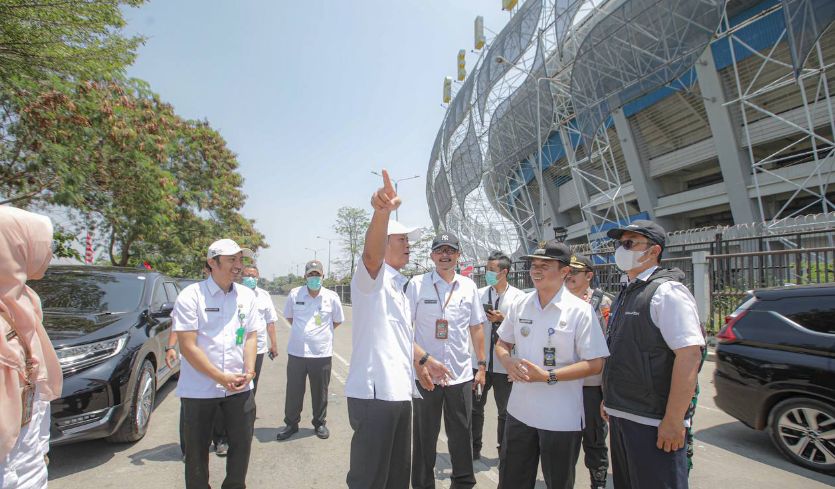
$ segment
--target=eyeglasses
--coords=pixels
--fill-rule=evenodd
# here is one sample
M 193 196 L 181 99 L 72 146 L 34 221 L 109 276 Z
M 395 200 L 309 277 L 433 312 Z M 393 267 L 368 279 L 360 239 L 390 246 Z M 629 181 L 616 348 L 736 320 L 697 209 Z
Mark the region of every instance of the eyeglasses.
M 637 241 L 629 239 L 624 240 L 619 240 L 615 241 L 617 247 L 622 247 L 627 250 L 631 250 L 635 245 L 644 244 L 652 245 L 656 244 L 646 241 Z
M 440 255 L 454 255 L 458 253 L 458 250 L 452 249 L 454 248 L 452 248 L 446 247 L 433 250 L 432 253 L 433 253 Z

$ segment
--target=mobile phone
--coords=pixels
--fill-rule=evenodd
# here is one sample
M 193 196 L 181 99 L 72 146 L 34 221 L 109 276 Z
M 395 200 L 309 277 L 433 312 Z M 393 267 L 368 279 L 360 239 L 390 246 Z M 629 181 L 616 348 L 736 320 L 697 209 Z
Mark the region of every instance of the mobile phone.
M 272 361 L 277 355 L 271 351 L 268 354 L 269 359 Z
M 484 309 L 485 313 L 489 313 L 493 311 L 494 310 L 491 304 L 482 304 Z
M 482 397 L 482 385 L 480 384 L 478 384 L 476 388 L 476 398 L 475 398 L 477 402 L 480 402 Z

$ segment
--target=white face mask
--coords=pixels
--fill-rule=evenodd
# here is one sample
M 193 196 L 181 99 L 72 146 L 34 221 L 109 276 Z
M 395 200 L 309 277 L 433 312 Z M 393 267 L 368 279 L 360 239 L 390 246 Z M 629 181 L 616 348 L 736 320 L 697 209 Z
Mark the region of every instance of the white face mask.
M 615 262 L 617 267 L 624 272 L 628 272 L 628 271 L 638 267 L 643 263 L 641 259 L 649 250 L 627 250 L 622 247 L 618 247 L 615 252 Z

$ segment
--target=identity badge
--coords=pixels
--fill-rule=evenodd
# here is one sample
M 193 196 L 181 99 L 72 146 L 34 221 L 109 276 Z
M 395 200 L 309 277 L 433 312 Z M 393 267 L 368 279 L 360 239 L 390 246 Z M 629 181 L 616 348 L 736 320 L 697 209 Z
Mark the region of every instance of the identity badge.
M 448 321 L 445 319 L 437 319 L 435 323 L 435 338 L 438 339 L 444 340 L 448 339 Z
M 554 347 L 543 347 L 544 354 L 544 358 L 543 362 L 544 366 L 549 367 L 556 367 L 556 355 Z

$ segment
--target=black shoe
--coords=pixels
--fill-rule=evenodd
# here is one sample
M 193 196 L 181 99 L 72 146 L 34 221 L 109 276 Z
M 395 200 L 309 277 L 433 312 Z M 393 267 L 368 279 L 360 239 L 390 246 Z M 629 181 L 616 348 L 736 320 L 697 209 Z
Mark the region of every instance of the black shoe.
M 472 459 L 475 461 L 476 460 L 480 460 L 481 456 L 480 454 L 480 450 L 478 451 L 474 450 Z
M 279 430 L 276 437 L 276 440 L 281 441 L 285 440 L 289 438 L 294 434 L 298 432 L 298 425 L 293 425 L 291 426 L 286 426 Z
M 328 439 L 330 435 L 328 428 L 324 425 L 321 425 L 315 428 L 315 430 L 316 436 L 321 439 Z
M 220 442 L 216 445 L 216 449 L 215 451 L 216 455 L 222 457 L 227 455 L 228 449 L 228 443 L 224 442 Z

